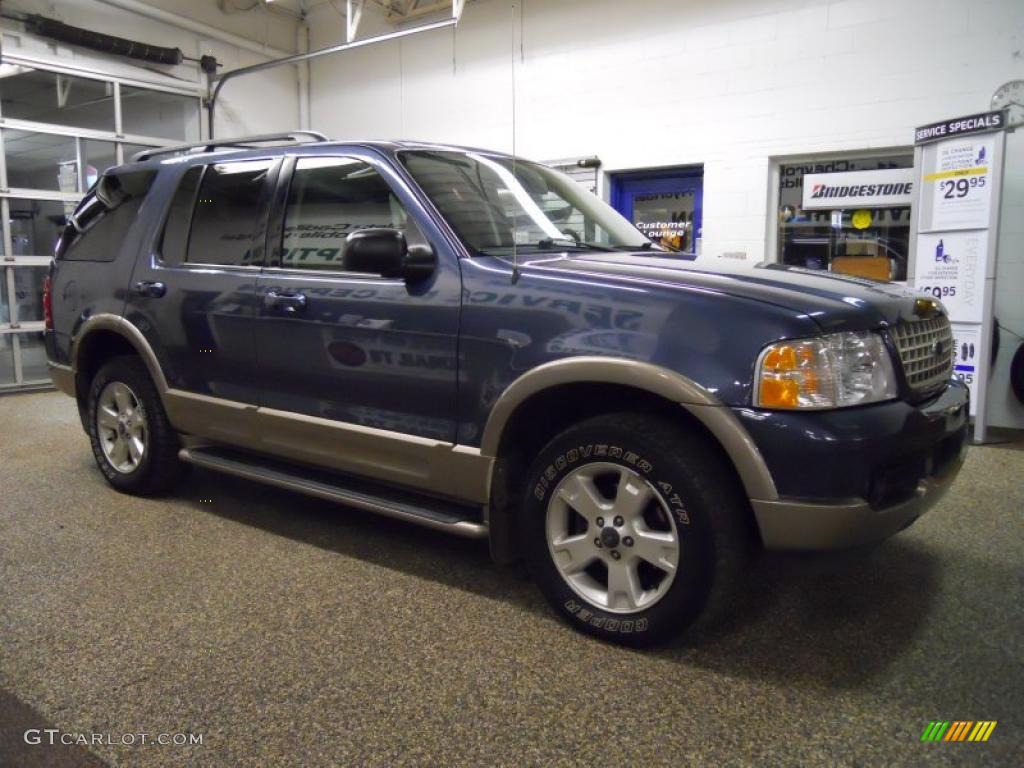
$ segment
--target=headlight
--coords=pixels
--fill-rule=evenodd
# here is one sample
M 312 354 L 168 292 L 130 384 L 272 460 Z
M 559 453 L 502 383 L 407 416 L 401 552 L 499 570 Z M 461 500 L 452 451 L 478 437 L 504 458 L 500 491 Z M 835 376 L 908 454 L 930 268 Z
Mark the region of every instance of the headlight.
M 897 385 L 891 357 L 878 333 L 840 333 L 809 339 L 778 342 L 765 348 L 758 359 L 755 384 L 754 403 L 757 407 L 784 409 L 815 409 L 843 407 L 891 399 L 897 397 Z

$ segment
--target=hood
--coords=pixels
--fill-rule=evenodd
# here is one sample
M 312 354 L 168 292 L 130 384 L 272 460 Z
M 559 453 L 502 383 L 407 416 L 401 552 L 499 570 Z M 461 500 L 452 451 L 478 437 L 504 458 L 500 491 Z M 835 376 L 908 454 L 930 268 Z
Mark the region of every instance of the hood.
M 870 330 L 908 320 L 919 319 L 920 300 L 928 301 L 929 310 L 945 312 L 940 303 L 929 300 L 919 292 L 901 285 L 880 283 L 864 279 L 776 264 L 763 264 L 741 273 L 717 273 L 696 269 L 677 259 L 636 253 L 520 254 L 520 266 L 575 275 L 618 279 L 627 282 L 705 292 L 713 292 L 772 304 L 810 317 L 826 332 Z

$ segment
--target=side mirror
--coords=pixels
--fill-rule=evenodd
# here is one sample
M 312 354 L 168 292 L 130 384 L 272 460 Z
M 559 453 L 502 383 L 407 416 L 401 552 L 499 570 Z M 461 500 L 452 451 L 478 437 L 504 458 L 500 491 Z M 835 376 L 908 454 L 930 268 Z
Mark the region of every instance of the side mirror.
M 428 245 L 408 245 L 404 236 L 400 231 L 388 228 L 359 230 L 348 235 L 343 260 L 343 267 L 346 271 L 372 273 L 391 278 L 403 278 L 411 281 L 424 279 L 433 273 L 437 262 L 433 248 Z
M 404 275 L 407 281 L 414 282 L 429 278 L 435 270 L 437 265 L 437 256 L 432 246 L 428 244 L 415 244 L 408 247 L 404 265 Z

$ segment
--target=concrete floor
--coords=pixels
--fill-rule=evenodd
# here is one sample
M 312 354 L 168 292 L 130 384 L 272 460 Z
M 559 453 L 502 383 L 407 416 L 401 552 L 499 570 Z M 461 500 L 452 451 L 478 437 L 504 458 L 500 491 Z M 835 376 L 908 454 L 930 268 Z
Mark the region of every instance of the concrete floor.
M 0 765 L 182 765 L 227 766 L 455 764 L 478 765 L 624 764 L 629 765 L 1020 765 L 1024 742 L 1024 451 L 974 447 L 950 498 L 908 531 L 874 550 L 834 556 L 764 556 L 750 573 L 748 593 L 729 624 L 698 643 L 638 653 L 583 638 L 554 619 L 529 581 L 491 565 L 484 545 L 452 538 L 318 501 L 197 471 L 172 499 L 141 500 L 114 493 L 96 470 L 70 398 L 51 393 L 0 397 Z M 56 748 L 23 744 L 24 729 L 49 727 L 72 733 L 197 733 L 203 746 L 105 746 Z M 988 743 L 919 743 L 923 729 L 931 719 L 998 720 Z

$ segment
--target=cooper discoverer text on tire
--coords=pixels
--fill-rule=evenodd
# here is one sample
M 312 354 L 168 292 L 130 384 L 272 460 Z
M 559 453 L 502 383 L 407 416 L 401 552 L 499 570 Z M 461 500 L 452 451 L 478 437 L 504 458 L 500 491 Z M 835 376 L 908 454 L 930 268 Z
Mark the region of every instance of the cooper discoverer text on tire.
M 542 450 L 529 472 L 522 513 L 523 547 L 531 573 L 555 610 L 575 628 L 622 644 L 645 646 L 665 641 L 691 624 L 703 610 L 717 606 L 733 591 L 747 559 L 750 541 L 744 526 L 744 502 L 733 475 L 703 435 L 689 433 L 644 414 L 621 413 L 587 419 L 560 433 Z
M 136 357 L 120 356 L 112 359 L 102 366 L 92 379 L 88 394 L 88 429 L 93 452 L 97 464 L 109 483 L 119 491 L 141 495 L 157 495 L 169 491 L 183 475 L 184 466 L 178 459 L 179 439 L 168 420 L 156 389 L 143 362 Z

